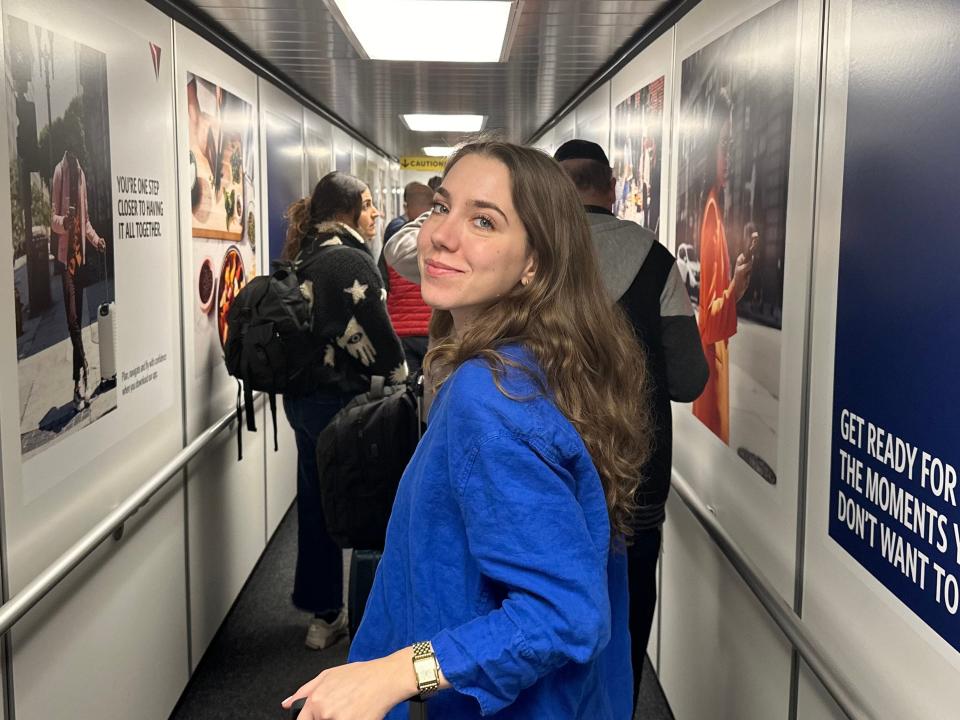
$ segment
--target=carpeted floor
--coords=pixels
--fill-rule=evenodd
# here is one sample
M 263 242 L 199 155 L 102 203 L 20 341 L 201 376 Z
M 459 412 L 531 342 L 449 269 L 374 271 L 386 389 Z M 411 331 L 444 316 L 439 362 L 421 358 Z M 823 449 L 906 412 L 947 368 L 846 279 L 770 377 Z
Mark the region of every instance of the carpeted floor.
M 343 663 L 349 650 L 347 640 L 322 652 L 308 650 L 304 645 L 305 630 L 309 617 L 292 606 L 289 599 L 296 557 L 296 509 L 291 507 L 235 604 L 199 664 L 171 716 L 171 720 L 278 720 L 287 716 L 280 707 L 280 701 L 322 670 Z M 645 720 L 674 720 L 648 660 L 641 685 L 636 717 Z

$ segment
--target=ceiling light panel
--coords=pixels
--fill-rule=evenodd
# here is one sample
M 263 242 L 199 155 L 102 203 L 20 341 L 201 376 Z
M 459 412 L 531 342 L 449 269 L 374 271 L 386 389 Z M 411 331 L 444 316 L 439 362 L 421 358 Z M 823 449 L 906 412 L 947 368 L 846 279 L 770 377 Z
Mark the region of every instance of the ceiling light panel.
M 453 154 L 456 148 L 455 146 L 427 146 L 423 148 L 425 155 L 435 157 L 447 157 Z
M 502 54 L 512 6 L 511 0 L 328 0 L 328 5 L 338 12 L 348 33 L 356 43 L 360 52 L 370 59 L 382 60 L 434 62 L 499 62 Z
M 478 115 L 443 114 L 403 114 L 402 118 L 410 130 L 421 132 L 461 132 L 468 133 L 480 131 L 483 125 L 484 116 Z

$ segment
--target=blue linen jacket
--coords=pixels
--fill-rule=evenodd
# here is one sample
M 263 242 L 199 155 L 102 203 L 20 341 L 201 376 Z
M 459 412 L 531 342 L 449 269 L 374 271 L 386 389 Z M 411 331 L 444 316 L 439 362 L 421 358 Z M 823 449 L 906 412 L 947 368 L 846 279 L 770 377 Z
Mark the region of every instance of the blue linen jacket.
M 589 454 L 576 430 L 524 371 L 508 367 L 500 383 L 514 398 L 498 390 L 488 363 L 473 359 L 460 367 L 443 385 L 431 410 L 429 427 L 401 480 L 388 528 L 385 550 L 349 660 L 376 659 L 419 640 L 431 640 L 441 669 L 454 688 L 437 694 L 428 704 L 431 718 L 496 718 L 629 720 L 633 709 L 625 552 L 612 548 L 604 491 Z M 540 373 L 529 353 L 511 347 L 504 353 Z M 386 716 L 391 720 L 407 717 L 405 702 Z

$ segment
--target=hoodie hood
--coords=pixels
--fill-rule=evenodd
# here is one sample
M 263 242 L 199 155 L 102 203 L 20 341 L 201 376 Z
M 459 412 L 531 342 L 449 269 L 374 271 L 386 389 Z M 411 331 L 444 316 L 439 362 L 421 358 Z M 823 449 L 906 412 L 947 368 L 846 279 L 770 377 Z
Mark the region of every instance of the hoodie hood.
M 599 270 L 609 295 L 613 301 L 619 300 L 632 284 L 657 238 L 652 232 L 638 224 L 603 213 L 588 213 L 587 217 L 593 241 L 598 253 Z

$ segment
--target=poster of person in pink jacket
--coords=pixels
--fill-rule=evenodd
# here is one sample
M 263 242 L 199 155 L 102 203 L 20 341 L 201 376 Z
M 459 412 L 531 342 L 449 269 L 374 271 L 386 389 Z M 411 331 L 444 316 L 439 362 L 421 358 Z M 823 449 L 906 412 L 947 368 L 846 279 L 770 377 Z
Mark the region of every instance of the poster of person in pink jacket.
M 112 327 L 115 293 L 113 251 L 114 231 L 106 54 L 53 31 L 10 15 L 4 17 L 8 104 L 15 112 L 16 132 L 10 143 L 11 209 L 22 454 L 25 460 L 51 442 L 93 423 L 117 407 L 116 358 L 112 332 L 101 334 L 101 327 Z

